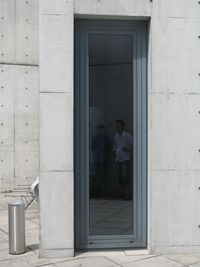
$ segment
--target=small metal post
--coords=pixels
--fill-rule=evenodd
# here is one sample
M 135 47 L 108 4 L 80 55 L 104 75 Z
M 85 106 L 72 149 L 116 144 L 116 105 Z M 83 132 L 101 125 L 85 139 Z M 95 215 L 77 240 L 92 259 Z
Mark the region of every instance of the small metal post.
M 20 254 L 25 253 L 25 206 L 23 202 L 24 201 L 17 201 L 16 203 L 12 204 L 8 204 L 8 209 L 9 229 L 9 253 L 12 254 Z

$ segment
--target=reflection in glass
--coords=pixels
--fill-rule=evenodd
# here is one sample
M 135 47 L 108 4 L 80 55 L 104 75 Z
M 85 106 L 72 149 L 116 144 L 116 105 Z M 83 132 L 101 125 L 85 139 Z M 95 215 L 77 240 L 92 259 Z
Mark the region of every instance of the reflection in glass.
M 133 195 L 132 189 L 133 185 L 133 144 L 132 140 L 133 132 L 133 63 L 132 45 L 133 47 L 132 37 L 127 35 L 94 35 L 89 35 L 89 104 L 90 120 L 89 124 L 90 146 L 90 163 L 89 168 L 90 176 L 90 235 L 123 235 L 132 234 L 133 224 L 133 201 L 132 203 Z

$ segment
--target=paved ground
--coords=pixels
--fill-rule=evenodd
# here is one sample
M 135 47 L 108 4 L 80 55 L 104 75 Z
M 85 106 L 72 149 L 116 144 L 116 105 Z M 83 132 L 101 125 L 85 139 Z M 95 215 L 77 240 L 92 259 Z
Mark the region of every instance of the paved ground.
M 38 246 L 39 238 L 38 240 L 39 217 L 38 213 L 39 207 L 34 201 L 31 206 L 26 211 L 26 240 L 27 250 L 25 254 L 21 255 L 10 255 L 8 252 L 8 230 L 7 205 L 15 198 L 11 197 L 6 197 L 2 194 L 0 194 L 0 267 L 37 267 L 41 266 L 52 267 L 114 267 L 118 266 L 133 267 L 181 267 L 185 266 L 194 267 L 200 267 L 200 255 L 169 255 L 165 256 L 157 255 L 148 255 L 146 251 L 136 251 L 132 250 L 118 251 L 109 251 L 77 253 L 75 258 L 61 259 L 38 259 Z

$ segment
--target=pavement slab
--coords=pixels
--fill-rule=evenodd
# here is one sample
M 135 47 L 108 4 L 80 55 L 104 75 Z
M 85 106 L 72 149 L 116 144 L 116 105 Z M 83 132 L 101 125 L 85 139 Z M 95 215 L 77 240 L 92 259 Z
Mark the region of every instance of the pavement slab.
M 0 267 L 3 261 L 12 260 L 10 261 L 15 260 L 20 260 L 25 258 L 34 256 L 36 255 L 31 249 L 27 248 L 26 247 L 26 252 L 23 254 L 15 255 L 9 254 L 9 248 L 7 247 L 8 248 L 0 249 Z
M 35 253 L 34 255 L 28 255 L 11 259 L 4 260 L 0 261 L 0 266 L 3 267 L 30 267 L 43 266 L 50 265 L 50 267 L 52 263 L 49 261 L 45 259 L 38 259 L 38 257 Z M 54 263 L 53 266 L 55 267 Z
M 184 265 L 177 262 L 175 262 L 162 256 L 153 256 L 148 258 L 139 260 L 138 261 L 134 261 L 127 264 L 125 264 L 122 266 L 129 267 L 183 267 Z
M 135 262 L 146 259 L 153 256 L 148 255 L 150 256 L 139 255 L 131 256 L 126 256 L 124 253 L 123 255 L 119 255 L 109 256 L 105 257 L 111 260 L 117 264 L 124 266 L 126 264 L 130 263 Z
M 110 267 L 119 266 L 119 265 L 104 257 L 86 257 L 88 258 L 83 258 L 75 259 L 58 263 L 54 264 L 58 267 L 93 267 L 102 267 L 102 266 L 106 267 Z
M 185 266 L 191 265 L 194 264 L 200 263 L 200 255 L 190 254 L 183 255 L 185 254 L 181 255 L 167 255 L 164 257 L 174 261 L 175 262 L 177 262 L 184 265 Z
M 193 264 L 188 267 L 200 267 L 200 263 L 195 263 L 197 264 Z

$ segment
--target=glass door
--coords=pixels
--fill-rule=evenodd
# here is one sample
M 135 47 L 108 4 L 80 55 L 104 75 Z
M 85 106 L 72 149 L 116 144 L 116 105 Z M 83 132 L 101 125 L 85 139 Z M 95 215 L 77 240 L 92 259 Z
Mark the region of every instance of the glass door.
M 76 24 L 76 45 L 75 56 L 76 60 L 75 77 L 75 106 L 76 110 L 75 125 L 76 142 L 75 147 L 75 191 L 76 213 L 76 248 L 141 247 L 146 247 L 146 30 L 145 23 L 108 21 L 95 21 L 79 20 Z
M 90 146 L 89 153 L 89 214 L 90 218 L 89 223 L 89 233 L 91 236 L 106 235 L 120 235 L 133 234 L 133 196 L 132 192 L 133 176 L 133 112 L 133 43 L 132 36 L 128 35 L 102 34 L 98 35 L 92 33 L 89 37 L 89 139 Z

